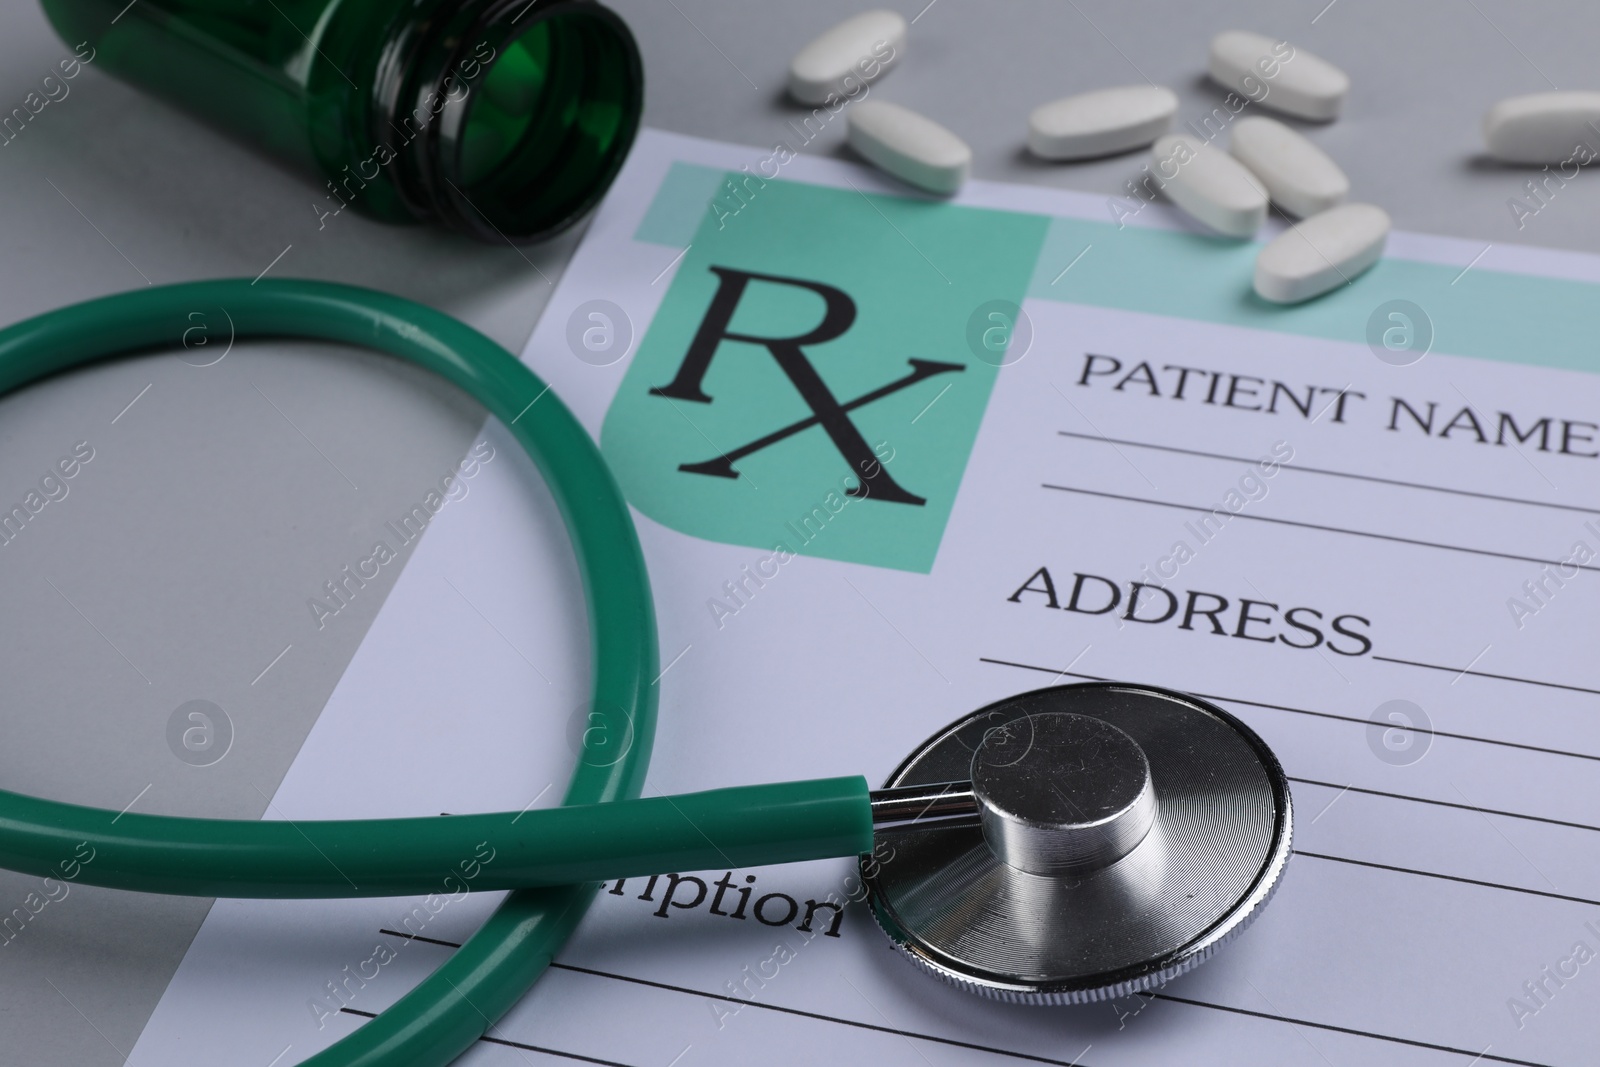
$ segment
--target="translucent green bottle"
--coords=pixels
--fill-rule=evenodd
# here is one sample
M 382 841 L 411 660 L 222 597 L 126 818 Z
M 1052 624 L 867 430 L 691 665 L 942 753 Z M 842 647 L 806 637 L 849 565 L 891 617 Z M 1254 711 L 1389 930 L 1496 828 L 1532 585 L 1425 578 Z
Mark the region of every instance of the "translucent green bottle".
M 42 0 L 47 16 L 68 44 L 91 43 L 95 65 L 211 121 L 246 142 L 311 171 L 327 183 L 311 206 L 323 225 L 347 205 L 390 221 L 432 220 L 490 242 L 538 240 L 571 225 L 598 202 L 618 170 L 636 132 L 642 107 L 643 77 L 636 41 L 620 17 L 592 0 L 132 0 Z

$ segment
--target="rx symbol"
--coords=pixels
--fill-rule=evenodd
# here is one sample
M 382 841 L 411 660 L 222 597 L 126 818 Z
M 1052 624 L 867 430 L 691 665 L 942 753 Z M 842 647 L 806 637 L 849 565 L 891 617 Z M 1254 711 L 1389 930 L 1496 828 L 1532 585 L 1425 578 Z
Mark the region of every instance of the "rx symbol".
M 861 480 L 847 490 L 847 495 L 921 506 L 926 500 L 906 490 L 889 475 L 849 415 L 853 411 L 940 374 L 964 371 L 962 364 L 911 358 L 907 374 L 842 403 L 828 387 L 804 352 L 805 346 L 825 343 L 845 333 L 856 319 L 856 304 L 849 295 L 836 287 L 808 280 L 768 275 L 714 266 L 709 268 L 720 279 L 718 288 L 674 378 L 669 384 L 651 389 L 651 394 L 677 400 L 711 404 L 713 398 L 704 391 L 704 378 L 721 343 L 725 340 L 761 345 L 768 350 L 812 413 L 712 459 L 679 465 L 684 472 L 734 479 L 740 477 L 734 463 L 814 426 L 821 426 L 839 453 Z M 822 321 L 807 333 L 786 337 L 766 337 L 732 331 L 728 328 L 745 290 L 752 280 L 804 289 L 820 295 L 826 305 Z

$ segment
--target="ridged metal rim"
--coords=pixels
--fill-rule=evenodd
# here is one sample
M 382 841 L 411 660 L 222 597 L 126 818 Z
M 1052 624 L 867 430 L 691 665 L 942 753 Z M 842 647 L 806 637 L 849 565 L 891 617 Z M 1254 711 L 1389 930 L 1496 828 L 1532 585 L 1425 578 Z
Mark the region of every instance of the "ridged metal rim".
M 1248 890 L 1223 916 L 1181 948 L 1140 965 L 1104 973 L 1088 981 L 1052 983 L 1003 982 L 987 974 L 968 974 L 951 968 L 924 952 L 911 934 L 900 926 L 880 891 L 869 856 L 861 860 L 861 874 L 873 916 L 898 954 L 923 972 L 970 993 L 1000 1002 L 1044 1006 L 1087 1004 L 1112 1000 L 1155 988 L 1201 964 L 1250 925 L 1275 894 L 1292 852 L 1293 812 L 1287 777 L 1274 753 L 1254 731 L 1231 713 L 1195 695 L 1153 686 L 1108 682 L 1091 682 L 1036 690 L 999 700 L 963 717 L 929 737 L 906 757 L 885 782 L 886 787 L 897 785 L 901 776 L 926 750 L 949 734 L 954 727 L 992 709 L 1027 697 L 1063 689 L 1078 690 L 1094 689 L 1139 692 L 1189 702 L 1214 715 L 1241 735 L 1260 760 L 1272 787 L 1277 808 L 1273 844 Z

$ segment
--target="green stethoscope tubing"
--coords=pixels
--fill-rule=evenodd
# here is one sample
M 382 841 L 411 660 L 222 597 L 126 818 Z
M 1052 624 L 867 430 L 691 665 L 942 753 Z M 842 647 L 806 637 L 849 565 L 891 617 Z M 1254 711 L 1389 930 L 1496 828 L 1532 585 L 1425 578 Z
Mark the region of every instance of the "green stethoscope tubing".
M 627 505 L 587 432 L 535 374 L 499 345 L 443 313 L 390 294 L 304 280 L 226 280 L 181 284 L 110 296 L 41 315 L 0 331 L 0 395 L 59 372 L 110 357 L 177 345 L 200 313 L 224 310 L 237 338 L 295 338 L 336 342 L 384 351 L 436 373 L 471 395 L 505 425 L 534 460 L 558 504 L 579 565 L 589 615 L 594 671 L 592 705 L 626 717 L 633 739 L 619 755 L 579 759 L 560 808 L 478 815 L 357 821 L 255 822 L 125 814 L 0 791 L 0 867 L 48 877 L 86 841 L 95 852 L 75 881 L 136 891 L 257 898 L 418 895 L 443 891 L 445 878 L 487 841 L 495 854 L 468 883 L 473 890 L 514 889 L 475 935 L 415 989 L 343 1040 L 303 1062 L 311 1067 L 442 1067 L 471 1046 L 536 982 L 579 921 L 603 879 L 653 873 L 774 863 L 866 853 L 873 843 L 867 783 L 859 777 L 772 784 L 640 800 L 655 728 L 657 647 L 649 579 Z

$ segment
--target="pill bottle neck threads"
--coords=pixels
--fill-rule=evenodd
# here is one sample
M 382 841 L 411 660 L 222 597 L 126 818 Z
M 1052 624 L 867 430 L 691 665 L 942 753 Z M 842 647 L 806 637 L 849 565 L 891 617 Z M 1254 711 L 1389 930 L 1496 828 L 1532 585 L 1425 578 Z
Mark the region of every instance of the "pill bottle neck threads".
M 64 41 L 106 71 L 181 107 L 250 146 L 316 175 L 322 187 L 309 204 L 319 230 L 348 207 L 389 222 L 430 221 L 492 243 L 527 243 L 551 236 L 582 218 L 604 195 L 632 144 L 643 107 L 643 75 L 637 44 L 623 20 L 595 0 L 279 0 L 269 5 L 240 0 L 42 0 L 44 10 Z
M 370 140 L 374 151 L 351 171 L 346 147 L 327 162 L 343 164 L 331 191 L 350 190 L 352 176 L 361 181 L 378 164 L 400 203 L 417 219 L 431 219 L 485 241 L 522 243 L 556 234 L 584 216 L 600 199 L 619 170 L 638 128 L 644 78 L 636 45 L 626 25 L 608 9 L 590 0 L 490 0 L 436 5 L 431 18 L 406 18 L 386 39 L 375 58 L 364 132 L 344 143 Z

